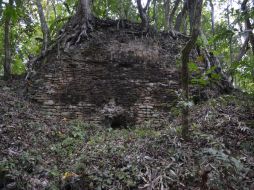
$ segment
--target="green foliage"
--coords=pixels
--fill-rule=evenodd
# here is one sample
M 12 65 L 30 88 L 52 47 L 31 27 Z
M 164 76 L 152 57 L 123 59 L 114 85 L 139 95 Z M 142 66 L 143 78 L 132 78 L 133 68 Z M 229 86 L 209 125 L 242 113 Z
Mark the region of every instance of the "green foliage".
M 189 67 L 189 71 L 192 73 L 193 72 L 198 72 L 199 70 L 198 66 L 196 66 L 198 65 L 193 62 L 189 62 L 188 67 Z
M 117 1 L 113 0 L 95 0 L 93 3 L 93 11 L 97 17 L 102 18 L 125 19 L 130 20 L 137 19 L 137 13 L 132 0 L 121 0 Z
M 221 75 L 218 73 L 216 73 L 217 66 L 213 66 L 205 71 L 206 72 L 202 73 L 201 72 L 198 67 L 196 63 L 192 62 L 191 61 L 188 65 L 190 73 L 194 73 L 195 75 L 195 76 L 191 78 L 191 84 L 198 85 L 202 87 L 206 86 L 210 83 L 218 81 L 221 79 Z
M 208 81 L 206 77 L 204 76 L 200 77 L 202 78 L 197 78 L 191 79 L 191 83 L 195 85 L 198 85 L 203 86 L 203 87 L 208 85 Z
M 12 73 L 16 75 L 20 75 L 25 72 L 26 69 L 24 63 L 23 65 L 23 60 L 19 58 L 21 57 L 19 57 L 15 56 L 13 60 L 12 69 Z
M 244 59 L 238 62 L 234 62 L 230 68 L 231 73 L 235 76 L 235 82 L 237 86 L 241 88 L 245 91 L 249 93 L 254 94 L 254 56 L 252 55 L 242 58 Z
M 26 64 L 29 56 L 36 56 L 39 54 L 41 46 L 41 42 L 36 39 L 42 38 L 42 33 L 40 27 L 40 23 L 37 14 L 37 10 L 34 5 L 32 1 L 28 1 L 14 0 L 14 6 L 10 7 L 8 3 L 1 4 L 3 8 L 3 17 L 0 16 L 0 22 L 4 22 L 4 21 L 8 16 L 11 20 L 11 39 L 12 69 L 12 73 L 16 75 L 23 74 L 26 70 Z M 74 9 L 77 1 L 67 0 L 63 6 L 62 2 L 55 2 L 55 12 L 52 4 L 47 5 L 45 0 L 43 4 L 45 13 L 47 17 L 47 21 L 50 28 L 51 34 L 52 37 L 56 37 L 57 33 L 68 19 L 70 15 L 66 9 L 66 5 L 72 13 Z M 4 50 L 3 36 L 4 30 L 4 25 L 1 25 L 0 32 L 1 35 L 0 40 L 0 50 Z M 0 75 L 2 71 L 2 66 L 4 58 L 4 51 L 0 51 Z
M 86 137 L 86 132 L 91 126 L 88 125 L 79 121 L 74 121 L 74 122 L 70 124 L 69 129 L 70 131 L 67 133 L 63 133 L 60 131 L 56 132 L 56 134 L 55 134 L 60 140 L 58 143 L 54 144 L 49 149 L 60 157 L 69 157 L 83 144 Z

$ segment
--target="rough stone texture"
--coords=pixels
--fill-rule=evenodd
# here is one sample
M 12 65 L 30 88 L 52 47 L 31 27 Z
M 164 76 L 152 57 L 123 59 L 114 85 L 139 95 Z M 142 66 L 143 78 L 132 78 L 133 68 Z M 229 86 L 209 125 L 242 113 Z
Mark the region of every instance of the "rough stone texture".
M 179 88 L 179 70 L 176 64 L 176 58 L 180 55 L 180 51 L 186 40 L 187 39 L 179 35 L 175 38 L 168 34 L 162 34 L 152 37 L 148 37 L 132 30 L 119 30 L 111 26 L 96 29 L 82 44 L 74 46 L 66 51 L 60 49 L 56 49 L 49 53 L 42 63 L 40 67 L 36 69 L 36 74 L 32 79 L 32 85 L 29 91 L 33 100 L 41 104 L 43 109 L 51 114 L 73 119 L 78 118 L 83 119 L 87 122 L 98 123 L 102 123 L 106 125 L 117 125 L 138 124 L 148 120 L 152 120 L 156 123 L 170 119 L 170 110 L 177 102 L 177 94 L 176 92 Z

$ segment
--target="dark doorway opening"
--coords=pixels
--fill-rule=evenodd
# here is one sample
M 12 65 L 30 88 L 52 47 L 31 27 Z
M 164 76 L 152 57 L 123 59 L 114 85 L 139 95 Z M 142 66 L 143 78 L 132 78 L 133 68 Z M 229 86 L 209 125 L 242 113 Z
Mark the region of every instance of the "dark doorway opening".
M 126 129 L 133 125 L 133 123 L 129 116 L 125 114 L 118 114 L 120 115 L 110 116 L 106 116 L 105 119 L 105 123 L 103 124 L 107 125 L 105 126 L 113 129 Z

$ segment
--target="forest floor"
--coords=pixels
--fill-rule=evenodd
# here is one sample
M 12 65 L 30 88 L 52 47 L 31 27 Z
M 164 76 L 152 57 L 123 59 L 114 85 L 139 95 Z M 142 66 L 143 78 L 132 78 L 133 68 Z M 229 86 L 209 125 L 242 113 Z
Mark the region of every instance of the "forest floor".
M 179 110 L 175 109 L 175 118 L 171 123 L 160 126 L 154 126 L 148 122 L 141 126 L 124 129 L 112 129 L 89 125 L 80 121 L 70 121 L 64 118 L 53 118 L 44 113 L 40 112 L 38 105 L 29 102 L 23 94 L 18 81 L 9 83 L 0 80 L 0 189 L 8 190 L 13 189 L 81 189 L 85 190 L 96 189 L 162 189 L 254 189 L 254 102 L 253 98 L 241 92 L 221 96 L 196 105 L 191 108 L 191 126 L 190 137 L 188 141 L 184 141 L 180 136 L 181 131 Z

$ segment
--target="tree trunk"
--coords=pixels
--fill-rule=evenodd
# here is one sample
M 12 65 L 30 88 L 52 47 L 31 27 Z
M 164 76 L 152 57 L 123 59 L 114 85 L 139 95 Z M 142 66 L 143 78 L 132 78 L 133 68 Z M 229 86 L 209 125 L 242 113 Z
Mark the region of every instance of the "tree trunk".
M 147 30 L 149 25 L 149 20 L 147 12 L 149 5 L 151 1 L 152 0 L 147 0 L 147 3 L 145 7 L 143 9 L 142 5 L 141 0 L 137 0 L 138 9 L 141 20 L 141 26 L 143 30 Z
M 195 9 L 197 1 L 195 0 L 191 1 L 187 1 L 187 6 L 189 15 L 190 29 L 190 34 L 192 34 L 193 27 L 195 22 L 195 11 L 196 11 Z
M 193 13 L 189 13 L 194 15 L 192 15 L 192 22 L 190 17 L 190 19 L 191 29 L 192 27 L 191 34 L 191 38 L 186 45 L 182 51 L 182 84 L 184 99 L 188 104 L 189 98 L 189 68 L 188 70 L 189 56 L 191 51 L 194 47 L 199 34 L 200 29 L 201 17 L 202 8 L 203 0 L 193 0 L 193 2 L 195 6 L 193 6 L 194 10 L 188 10 L 195 12 Z M 189 125 L 189 106 L 187 105 L 183 107 L 182 114 L 182 135 L 184 139 L 188 139 Z
M 83 16 L 82 19 L 83 17 L 83 23 L 88 23 L 91 19 L 91 11 L 90 4 L 90 0 L 80 0 L 81 7 L 81 11 Z
M 50 32 L 47 24 L 46 21 L 42 6 L 41 1 L 42 0 L 36 0 L 36 5 L 38 9 L 39 19 L 40 17 L 41 28 L 43 35 L 43 41 L 42 50 L 42 54 L 45 54 L 49 45 L 50 41 Z
M 78 37 L 78 41 L 77 39 L 76 43 L 80 42 L 81 38 L 83 37 L 87 37 L 87 31 L 88 29 L 92 29 L 92 27 L 90 23 L 91 19 L 92 19 L 90 0 L 80 0 L 80 2 L 78 12 L 77 14 L 81 14 L 81 31 Z
M 209 0 L 210 5 L 211 9 L 211 20 L 212 32 L 213 38 L 215 35 L 215 29 L 214 14 L 214 6 L 212 0 Z M 214 48 L 216 51 L 216 44 L 214 41 Z
M 172 27 L 173 23 L 173 19 L 175 15 L 176 10 L 177 10 L 179 5 L 181 1 L 182 0 L 175 0 L 175 3 L 173 8 L 169 17 L 169 22 L 168 20 L 169 24 L 169 30 L 172 30 L 173 25 Z
M 3 0 L 0 0 L 0 18 L 2 15 L 2 4 Z
M 253 30 L 250 20 L 248 16 L 247 4 L 248 0 L 244 0 L 241 6 L 241 8 L 243 12 L 245 20 L 245 25 L 247 32 L 248 30 L 249 36 L 249 41 L 251 45 L 253 54 L 254 54 L 254 35 L 252 31 Z
M 153 17 L 155 28 L 156 32 L 158 28 L 158 16 L 157 11 L 158 13 L 157 4 L 157 0 L 153 0 L 153 15 L 154 19 Z
M 51 8 L 49 0 L 46 0 L 45 14 L 46 16 L 45 15 L 46 20 L 49 20 L 50 18 L 50 14 Z
M 75 15 L 73 16 L 65 26 L 64 31 L 67 30 L 73 30 L 72 33 L 66 35 L 65 33 L 61 39 L 61 46 L 67 51 L 71 45 L 78 44 L 81 40 L 83 38 L 88 38 L 88 32 L 93 30 L 92 23 L 91 24 L 92 20 L 93 17 L 91 11 L 91 7 L 90 0 L 79 0 L 79 2 L 77 6 Z
M 176 19 L 175 28 L 176 31 L 180 31 L 183 21 L 184 20 L 186 20 L 187 6 L 187 0 L 185 0 L 184 3 L 183 7 L 181 11 L 178 15 Z
M 10 32 L 11 18 L 8 14 L 5 19 L 4 36 L 4 49 L 5 53 L 4 64 L 4 78 L 5 80 L 9 80 L 11 77 L 11 55 L 10 38 Z M 9 0 L 9 6 L 12 7 L 13 7 L 13 0 Z
M 165 12 L 164 18 L 165 16 L 164 21 L 164 30 L 166 30 L 166 32 L 169 28 L 169 20 L 170 6 L 171 1 L 169 0 L 164 0 L 164 14 Z
M 231 66 L 233 61 L 233 57 L 232 42 L 232 35 L 231 35 L 228 40 L 229 40 L 229 44 L 230 56 L 230 64 Z M 229 6 L 231 5 L 228 4 L 226 9 L 227 11 L 227 22 L 229 29 L 231 29 L 230 24 L 229 8 Z
M 183 34 L 187 35 L 188 25 L 187 17 L 186 14 L 183 18 Z
M 237 57 L 237 60 L 238 62 L 241 61 L 242 57 L 245 55 L 249 48 L 248 49 L 249 36 L 249 34 L 245 39 L 243 44 L 241 48 Z
M 118 7 L 120 11 L 119 14 L 120 20 L 126 19 L 125 18 L 124 5 L 124 4 L 123 0 L 119 0 L 120 4 L 119 2 L 119 7 Z

